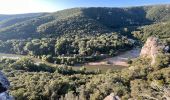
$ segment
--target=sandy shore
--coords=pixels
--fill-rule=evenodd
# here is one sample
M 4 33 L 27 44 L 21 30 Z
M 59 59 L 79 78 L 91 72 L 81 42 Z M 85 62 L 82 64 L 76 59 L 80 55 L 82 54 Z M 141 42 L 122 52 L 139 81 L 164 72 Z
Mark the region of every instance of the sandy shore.
M 116 56 L 109 58 L 107 58 L 103 60 L 96 62 L 91 62 L 86 65 L 113 65 L 124 66 L 128 66 L 128 62 L 127 64 L 128 59 L 132 59 L 138 57 L 140 53 L 140 50 L 142 49 L 138 48 L 134 48 L 134 49 L 127 51 Z

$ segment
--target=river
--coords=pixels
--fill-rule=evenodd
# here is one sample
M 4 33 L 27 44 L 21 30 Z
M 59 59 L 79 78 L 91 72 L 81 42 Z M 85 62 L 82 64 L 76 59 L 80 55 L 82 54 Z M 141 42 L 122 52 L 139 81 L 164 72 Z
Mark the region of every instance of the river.
M 109 69 L 122 69 L 127 67 L 128 65 L 127 61 L 129 60 L 127 59 L 133 59 L 139 56 L 140 52 L 141 49 L 139 48 L 133 48 L 133 49 L 119 54 L 119 55 L 112 57 L 104 59 L 100 61 L 92 62 L 79 66 L 73 66 L 74 69 L 78 69 L 82 66 L 83 66 L 88 70 L 92 70 L 101 69 L 103 71 L 107 71 Z M 9 58 L 18 59 L 22 57 L 24 57 L 26 56 L 14 54 L 8 54 L 0 53 L 0 58 Z M 42 61 L 39 59 L 30 57 L 37 63 L 41 63 Z M 47 64 L 53 65 L 55 64 L 44 62 Z
M 35 61 L 33 62 L 40 63 L 42 62 L 40 59 L 31 57 L 31 56 L 22 55 L 14 54 L 0 53 L 0 58 L 7 58 L 14 59 L 18 59 L 22 57 L 28 57 L 32 59 L 33 60 Z
M 18 59 L 25 56 L 22 55 L 12 54 L 0 53 L 0 58 L 5 58 Z
M 119 54 L 119 55 L 112 57 L 101 60 L 102 61 L 90 62 L 81 66 L 84 66 L 86 69 L 91 71 L 92 70 L 100 69 L 102 72 L 106 72 L 108 69 L 119 70 L 123 69 L 128 67 L 130 65 L 126 62 L 128 62 L 128 59 L 133 59 L 138 57 L 140 53 L 141 49 L 142 48 L 133 48 L 133 49 Z M 78 67 L 73 67 L 75 68 L 79 68 L 80 66 Z

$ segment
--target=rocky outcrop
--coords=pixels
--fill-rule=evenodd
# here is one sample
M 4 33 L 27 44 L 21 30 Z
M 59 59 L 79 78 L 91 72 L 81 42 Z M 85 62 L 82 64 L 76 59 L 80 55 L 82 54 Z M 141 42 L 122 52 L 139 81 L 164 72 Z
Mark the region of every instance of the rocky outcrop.
M 141 50 L 140 56 L 142 57 L 151 58 L 151 62 L 152 60 L 151 65 L 154 65 L 156 61 L 155 60 L 157 56 L 160 52 L 167 52 L 169 49 L 169 47 L 164 45 L 165 44 L 160 43 L 159 39 L 155 37 L 149 37 L 144 45 Z
M 7 91 L 9 88 L 10 84 L 6 76 L 1 72 L 0 73 L 0 100 L 13 100 L 12 96 L 9 95 Z
M 118 97 L 120 96 L 117 96 L 113 93 L 111 93 L 111 94 L 104 98 L 104 100 L 122 100 Z

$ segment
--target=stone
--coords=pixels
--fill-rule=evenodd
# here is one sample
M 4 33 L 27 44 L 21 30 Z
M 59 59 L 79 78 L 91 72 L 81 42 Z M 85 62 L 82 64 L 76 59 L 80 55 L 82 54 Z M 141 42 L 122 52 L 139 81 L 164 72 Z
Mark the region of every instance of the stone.
M 118 97 L 120 96 L 118 96 L 113 93 L 111 93 L 111 94 L 104 98 L 104 100 L 122 100 Z
M 5 75 L 0 71 L 0 100 L 14 100 L 13 97 L 8 94 L 7 90 L 9 89 L 10 83 Z
M 9 89 L 10 84 L 6 76 L 1 72 L 0 73 L 0 93 L 5 92 L 3 91 L 4 87 L 6 90 L 5 91 Z
M 161 51 L 165 52 L 168 51 L 169 47 L 166 46 L 162 43 L 160 43 L 159 39 L 155 37 L 149 37 L 144 45 L 141 50 L 140 56 L 146 58 L 144 57 L 152 59 L 151 60 L 151 65 L 154 65 L 156 61 L 155 60 L 157 56 L 160 52 Z
M 15 99 L 6 92 L 2 92 L 4 93 L 0 93 L 0 100 L 13 100 Z

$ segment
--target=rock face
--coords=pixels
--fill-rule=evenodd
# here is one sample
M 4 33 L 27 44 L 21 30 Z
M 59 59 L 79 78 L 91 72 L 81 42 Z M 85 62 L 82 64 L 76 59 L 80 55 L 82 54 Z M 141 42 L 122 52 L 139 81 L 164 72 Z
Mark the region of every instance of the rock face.
M 165 52 L 169 50 L 166 50 L 170 48 L 166 46 L 161 43 L 160 42 L 158 38 L 154 37 L 149 37 L 144 45 L 141 50 L 140 56 L 143 57 L 151 58 L 151 62 L 152 60 L 151 65 L 155 64 L 155 60 L 160 51 L 165 51 Z
M 0 100 L 15 100 L 12 98 L 13 97 L 9 95 L 7 91 L 9 88 L 10 84 L 6 76 L 4 76 L 4 75 L 1 71 L 0 74 Z
M 113 93 L 111 93 L 111 94 L 104 98 L 104 100 L 120 100 L 119 96 L 117 96 Z

